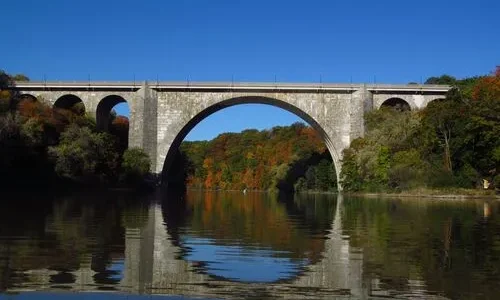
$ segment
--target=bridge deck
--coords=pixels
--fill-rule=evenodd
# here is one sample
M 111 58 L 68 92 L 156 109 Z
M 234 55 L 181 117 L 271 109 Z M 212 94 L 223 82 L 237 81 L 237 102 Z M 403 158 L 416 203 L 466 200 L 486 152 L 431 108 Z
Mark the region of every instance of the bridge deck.
M 372 92 L 412 92 L 417 93 L 419 92 L 446 93 L 452 86 L 444 85 L 410 84 L 361 84 L 357 83 L 353 84 L 343 83 L 283 83 L 279 82 L 275 83 L 267 82 L 103 82 L 53 82 L 33 81 L 31 82 L 15 82 L 15 89 L 21 90 L 30 89 L 60 90 L 71 89 L 115 89 L 119 90 L 126 89 L 139 89 L 143 84 L 147 84 L 151 88 L 159 90 L 193 90 L 238 91 L 242 90 L 275 91 L 317 92 L 322 91 L 352 91 L 364 88 Z

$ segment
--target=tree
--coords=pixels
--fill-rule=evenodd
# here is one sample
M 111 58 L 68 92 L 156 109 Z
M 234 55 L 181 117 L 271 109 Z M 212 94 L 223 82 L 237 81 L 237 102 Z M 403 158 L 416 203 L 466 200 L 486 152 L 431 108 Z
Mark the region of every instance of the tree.
M 453 173 L 452 155 L 452 151 L 451 147 L 452 139 L 456 137 L 456 131 L 458 124 L 460 115 L 459 112 L 459 108 L 461 104 L 446 98 L 446 101 L 436 101 L 429 103 L 424 111 L 422 120 L 423 126 L 427 126 L 431 131 L 435 130 L 436 135 L 435 136 L 436 141 L 443 150 L 444 167 L 448 172 Z
M 21 126 L 20 122 L 19 117 L 14 114 L 10 113 L 0 117 L 0 171 L 4 171 L 8 172 L 12 168 L 14 167 L 14 163 L 16 159 L 20 154 L 20 150 L 23 149 L 23 145 L 21 137 Z
M 113 120 L 109 128 L 110 133 L 114 135 L 118 138 L 121 152 L 122 151 L 126 151 L 125 150 L 128 146 L 128 139 L 129 123 L 129 119 L 126 117 L 120 115 L 113 119 Z
M 11 107 L 11 103 L 12 101 L 13 95 L 10 90 L 7 89 L 13 85 L 13 81 L 11 77 L 2 70 L 0 70 L 0 113 L 4 113 L 8 111 Z
M 490 76 L 479 78 L 473 88 L 472 95 L 472 100 L 470 103 L 470 116 L 465 128 L 463 137 L 464 141 L 462 151 L 468 150 L 470 154 L 468 161 L 474 168 L 480 172 L 482 176 L 492 177 L 500 172 L 500 88 L 500 67 L 497 67 L 496 71 Z
M 150 171 L 151 161 L 149 157 L 142 149 L 138 148 L 129 148 L 123 153 L 122 170 L 122 181 L 129 183 L 136 183 L 141 181 Z
M 0 70 L 0 90 L 3 90 L 7 88 L 12 86 L 14 83 L 12 77 L 6 73 L 2 70 Z
M 23 74 L 17 74 L 15 75 L 11 78 L 15 81 L 22 82 L 26 82 L 31 80 L 26 76 Z
M 115 140 L 110 134 L 93 132 L 89 128 L 83 127 L 79 127 L 75 124 L 72 124 L 62 133 L 59 145 L 49 148 L 49 152 L 54 160 L 56 173 L 62 177 L 83 181 L 94 181 L 107 182 L 116 174 L 118 165 L 118 155 L 115 149 Z
M 442 75 L 438 77 L 432 77 L 428 78 L 425 82 L 425 84 L 433 84 L 452 85 L 456 85 L 457 81 L 458 80 L 454 77 L 449 75 Z
M 396 152 L 393 157 L 389 171 L 389 186 L 394 189 L 400 190 L 404 190 L 426 185 L 425 179 L 428 172 L 428 167 L 426 161 L 421 157 L 420 152 L 416 149 L 411 149 L 409 150 Z
M 363 187 L 362 178 L 356 161 L 357 155 L 356 149 L 355 145 L 362 139 L 355 139 L 351 144 L 351 146 L 343 151 L 343 157 L 341 175 L 340 175 L 343 188 L 347 191 L 360 191 Z
M 308 189 L 306 179 L 304 177 L 300 177 L 294 185 L 294 188 L 295 192 L 300 192 L 304 191 Z

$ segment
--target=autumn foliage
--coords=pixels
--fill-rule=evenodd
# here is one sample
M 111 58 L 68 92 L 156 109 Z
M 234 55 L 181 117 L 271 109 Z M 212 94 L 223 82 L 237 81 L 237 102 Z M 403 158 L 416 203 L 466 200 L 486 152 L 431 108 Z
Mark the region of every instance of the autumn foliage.
M 478 80 L 477 84 L 474 86 L 472 96 L 475 101 L 499 101 L 500 97 L 500 66 L 497 66 L 495 72 L 490 76 L 484 77 Z
M 265 190 L 283 187 L 292 188 L 298 179 L 305 176 L 308 168 L 313 168 L 322 158 L 328 161 L 328 167 L 326 171 L 334 174 L 332 163 L 324 143 L 314 129 L 301 123 L 295 123 L 290 126 L 276 127 L 269 130 L 246 130 L 240 133 L 225 133 L 210 141 L 192 142 L 183 142 L 181 150 L 189 160 L 187 184 L 190 188 L 223 189 L 227 190 L 236 189 Z M 331 182 L 329 188 L 335 188 L 335 183 Z M 310 187 L 315 190 L 315 185 Z M 300 169 L 295 167 L 301 165 Z
M 115 116 L 108 132 L 98 131 L 94 118 L 86 114 L 84 104 L 80 102 L 66 108 L 53 107 L 42 99 L 31 96 L 20 95 L 10 88 L 14 82 L 10 76 L 0 71 L 0 177 L 4 178 L 3 183 L 9 186 L 31 184 L 35 183 L 46 186 L 48 182 L 55 182 L 62 179 L 77 182 L 107 184 L 128 184 L 134 181 L 139 181 L 149 170 L 150 162 L 146 154 L 139 149 L 129 152 L 123 157 L 128 145 L 128 118 L 121 116 Z

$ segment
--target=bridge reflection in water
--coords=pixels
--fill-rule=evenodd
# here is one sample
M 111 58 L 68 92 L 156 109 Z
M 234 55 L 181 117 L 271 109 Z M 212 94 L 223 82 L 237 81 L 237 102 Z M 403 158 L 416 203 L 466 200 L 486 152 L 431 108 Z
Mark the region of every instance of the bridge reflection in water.
M 135 227 L 125 227 L 125 257 L 110 269 L 117 269 L 117 284 L 111 284 L 107 287 L 100 282 L 96 283 L 96 273 L 92 265 L 91 254 L 80 261 L 80 266 L 78 270 L 68 272 L 73 278 L 72 283 L 63 285 L 64 290 L 83 291 L 101 291 L 106 289 L 135 294 L 158 294 L 215 297 L 223 297 L 237 294 L 260 298 L 268 297 L 272 298 L 281 297 L 296 299 L 324 297 L 330 299 L 334 296 L 341 298 L 353 297 L 357 299 L 369 298 L 371 284 L 363 278 L 363 250 L 350 247 L 348 237 L 342 235 L 342 223 L 341 212 L 344 198 L 340 194 L 337 200 L 331 227 L 325 239 L 322 257 L 310 265 L 303 267 L 294 278 L 270 283 L 247 283 L 224 279 L 204 272 L 194 263 L 182 258 L 186 251 L 178 240 L 172 237 L 160 204 L 154 204 L 149 207 L 147 222 Z M 61 272 L 46 269 L 26 271 L 25 275 L 30 278 L 22 288 L 10 288 L 10 293 L 27 289 L 44 290 L 61 289 L 61 285 L 57 287 L 51 279 L 56 275 L 61 277 Z

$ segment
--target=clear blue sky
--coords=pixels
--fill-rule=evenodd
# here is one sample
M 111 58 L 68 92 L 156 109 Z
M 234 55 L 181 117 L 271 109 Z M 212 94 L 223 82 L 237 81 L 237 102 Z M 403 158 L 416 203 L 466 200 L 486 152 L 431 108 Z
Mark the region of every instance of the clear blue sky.
M 488 73 L 500 62 L 500 27 L 498 20 L 500 0 L 461 1 L 457 0 L 384 1 L 282 0 L 261 0 L 107 1 L 25 0 L 21 1 L 6 1 L 0 5 L 2 13 L 0 20 L 2 44 L 0 48 L 1 68 L 10 73 L 24 73 L 34 80 L 98 80 L 151 80 L 232 81 L 268 81 L 299 82 L 318 82 L 321 76 L 323 82 L 374 82 L 395 83 L 419 82 L 427 77 L 446 73 L 459 77 Z M 218 122 L 223 119 L 237 121 L 231 114 L 248 109 L 235 107 L 221 112 L 196 127 L 190 138 L 195 139 L 211 138 L 220 131 L 235 131 L 254 126 L 252 122 L 233 128 L 222 128 Z M 275 110 L 261 108 L 251 122 L 258 118 L 268 120 L 268 127 L 278 124 Z M 294 117 L 285 116 L 288 123 L 298 120 Z

